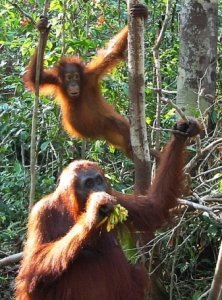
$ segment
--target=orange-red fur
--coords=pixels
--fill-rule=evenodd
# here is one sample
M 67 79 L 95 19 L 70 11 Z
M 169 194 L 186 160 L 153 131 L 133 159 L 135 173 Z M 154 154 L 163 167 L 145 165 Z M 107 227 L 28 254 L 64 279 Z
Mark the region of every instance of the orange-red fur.
M 27 242 L 24 251 L 24 258 L 16 282 L 16 300 L 95 300 L 99 299 L 106 300 L 143 300 L 146 287 L 146 274 L 141 264 L 133 265 L 129 264 L 120 245 L 117 240 L 117 230 L 107 232 L 105 225 L 97 229 L 97 216 L 99 205 L 106 203 L 114 199 L 128 210 L 129 216 L 126 225 L 131 232 L 140 231 L 152 233 L 167 220 L 169 210 L 177 205 L 177 198 L 182 194 L 184 156 L 187 136 L 194 136 L 199 132 L 199 125 L 192 121 L 189 126 L 185 122 L 179 123 L 179 128 L 188 133 L 186 137 L 176 133 L 166 147 L 161 158 L 158 172 L 146 196 L 132 195 L 124 195 L 113 190 L 106 185 L 106 190 L 102 192 L 94 192 L 89 195 L 84 208 L 80 209 L 83 200 L 77 197 L 76 189 L 79 173 L 94 169 L 105 179 L 104 173 L 95 162 L 83 161 L 77 161 L 72 163 L 63 171 L 58 188 L 52 193 L 38 202 L 33 209 L 29 218 Z
M 61 107 L 63 126 L 70 136 L 78 138 L 104 139 L 116 147 L 121 149 L 127 156 L 132 157 L 132 152 L 130 140 L 130 128 L 128 120 L 115 111 L 112 105 L 108 104 L 101 95 L 100 86 L 100 79 L 124 58 L 124 52 L 127 47 L 127 43 L 128 27 L 126 27 L 111 40 L 105 49 L 99 51 L 97 56 L 89 63 L 85 65 L 78 57 L 64 57 L 51 69 L 47 70 L 42 67 L 40 81 L 40 93 L 46 95 L 51 95 L 56 98 Z M 60 74 L 61 70 L 61 65 L 66 65 L 73 64 L 78 66 L 82 76 L 81 85 L 81 93 L 78 98 L 72 100 L 65 92 Z M 25 74 L 23 78 L 26 87 L 30 90 L 35 91 L 36 59 L 36 53 L 35 53 L 28 66 Z

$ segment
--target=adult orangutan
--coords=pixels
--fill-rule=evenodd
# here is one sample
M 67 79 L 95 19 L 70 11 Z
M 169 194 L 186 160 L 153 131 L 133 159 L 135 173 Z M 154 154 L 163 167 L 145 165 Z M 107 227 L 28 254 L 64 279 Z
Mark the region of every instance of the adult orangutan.
M 184 157 L 187 137 L 192 137 L 199 133 L 200 129 L 199 125 L 195 120 L 190 118 L 188 124 L 185 120 L 178 122 L 172 137 L 162 154 L 158 172 L 146 196 L 132 195 L 124 195 L 111 189 L 101 169 L 97 163 L 83 160 L 72 162 L 62 173 L 58 187 L 53 193 L 45 197 L 34 206 L 29 219 L 27 240 L 24 251 L 24 256 L 19 273 L 16 279 L 16 300 L 137 300 L 143 300 L 148 283 L 146 273 L 141 264 L 134 265 L 129 263 L 117 239 L 118 223 L 115 230 L 107 231 L 105 222 L 100 222 L 112 212 L 114 205 L 119 204 L 128 210 L 128 218 L 125 224 L 132 233 L 136 230 L 153 232 L 165 222 L 168 216 L 169 210 L 177 205 L 177 198 L 182 194 Z

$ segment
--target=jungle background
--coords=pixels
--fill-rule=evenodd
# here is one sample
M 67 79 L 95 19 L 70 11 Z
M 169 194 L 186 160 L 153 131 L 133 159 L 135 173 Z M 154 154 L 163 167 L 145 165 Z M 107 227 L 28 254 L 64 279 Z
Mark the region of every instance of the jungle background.
M 222 111 L 222 78 L 221 74 L 222 34 L 221 24 L 222 18 L 222 4 L 218 5 L 218 18 L 217 49 L 218 53 L 216 71 L 217 75 L 216 88 L 212 117 L 214 124 L 213 140 L 208 136 L 201 141 L 201 147 L 206 150 L 203 155 L 198 157 L 198 147 L 193 143 L 189 148 L 188 161 L 196 156 L 197 162 L 190 173 L 190 189 L 183 198 L 185 202 L 173 213 L 169 224 L 156 234 L 149 251 L 150 262 L 158 251 L 154 270 L 158 273 L 170 299 L 204 299 L 204 294 L 209 291 L 214 274 L 220 245 L 221 233 L 222 189 L 222 133 L 221 129 Z M 29 203 L 30 181 L 30 148 L 33 102 L 34 96 L 24 88 L 21 78 L 27 64 L 38 42 L 38 33 L 34 24 L 41 14 L 44 1 L 8 1 L 0 0 L 0 164 L 0 259 L 22 251 L 25 238 Z M 53 191 L 56 186 L 58 177 L 64 167 L 73 160 L 83 158 L 96 161 L 102 166 L 111 185 L 116 189 L 123 192 L 132 192 L 134 179 L 133 163 L 122 154 L 104 141 L 89 142 L 70 139 L 61 126 L 59 108 L 52 99 L 41 97 L 38 111 L 37 158 L 36 201 L 44 195 Z M 45 58 L 45 66 L 52 66 L 62 55 L 79 54 L 86 62 L 95 55 L 96 49 L 103 47 L 107 41 L 127 23 L 126 1 L 106 0 L 89 0 L 67 1 L 51 0 L 48 14 L 52 29 L 48 40 Z M 145 25 L 145 81 L 146 121 L 151 143 L 155 144 L 156 105 L 157 101 L 156 74 L 154 66 L 153 48 L 164 19 L 167 1 L 152 1 L 145 1 L 149 11 L 149 18 Z M 182 2 L 172 1 L 171 15 L 160 48 L 160 60 L 161 88 L 167 92 L 164 96 L 174 102 L 176 97 L 180 42 L 179 27 L 179 18 Z M 102 92 L 107 100 L 123 115 L 128 116 L 129 109 L 128 94 L 128 76 L 127 63 L 123 63 L 102 81 Z M 0 299 L 12 299 L 15 278 L 20 262 L 10 264 L 0 266 Z M 164 129 L 170 129 L 177 119 L 175 109 L 170 103 L 162 101 L 160 126 Z M 161 147 L 166 143 L 171 134 L 166 130 L 160 130 Z M 192 113 L 196 118 L 201 117 L 198 109 Z M 136 252 L 131 259 L 137 259 Z M 206 148 L 214 143 L 212 147 Z

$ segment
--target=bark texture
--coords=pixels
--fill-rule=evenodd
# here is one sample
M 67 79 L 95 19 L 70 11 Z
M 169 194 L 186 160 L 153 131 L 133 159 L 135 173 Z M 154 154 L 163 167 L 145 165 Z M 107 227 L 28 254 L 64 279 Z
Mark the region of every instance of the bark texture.
M 177 105 L 184 110 L 187 115 L 194 115 L 197 109 L 203 114 L 213 103 L 216 90 L 216 71 L 217 49 L 217 1 L 213 0 L 205 1 L 201 0 L 197 1 L 189 0 L 183 0 L 180 16 L 180 57 L 177 90 Z

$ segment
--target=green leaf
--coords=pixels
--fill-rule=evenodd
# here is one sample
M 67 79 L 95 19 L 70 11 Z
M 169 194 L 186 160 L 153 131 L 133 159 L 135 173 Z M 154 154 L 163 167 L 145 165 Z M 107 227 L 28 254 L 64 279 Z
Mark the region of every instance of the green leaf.
M 220 180 L 219 183 L 219 191 L 222 192 L 222 180 Z
M 50 141 L 45 141 L 47 142 L 42 143 L 40 147 L 41 151 L 43 152 L 47 149 L 49 144 L 50 144 Z
M 16 162 L 14 166 L 14 169 L 15 173 L 21 173 L 22 169 L 22 167 L 20 163 L 18 162 Z

